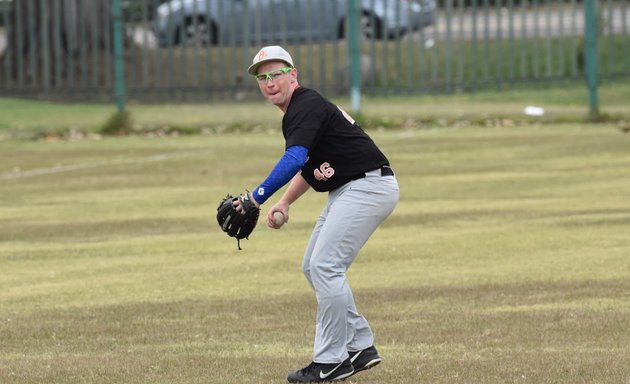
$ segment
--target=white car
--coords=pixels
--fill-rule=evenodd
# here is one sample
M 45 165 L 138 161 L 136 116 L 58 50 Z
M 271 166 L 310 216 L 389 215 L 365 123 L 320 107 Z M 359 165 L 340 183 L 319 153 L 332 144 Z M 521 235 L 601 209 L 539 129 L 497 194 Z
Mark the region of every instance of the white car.
M 182 44 L 187 45 L 207 45 L 241 43 L 300 42 L 310 40 L 330 40 L 344 38 L 347 8 L 347 0 L 170 0 L 160 5 L 157 9 L 153 29 L 159 44 L 165 46 Z M 435 21 L 435 0 L 357 0 L 361 15 L 359 20 L 361 32 L 366 38 L 396 38 L 408 32 L 433 25 Z

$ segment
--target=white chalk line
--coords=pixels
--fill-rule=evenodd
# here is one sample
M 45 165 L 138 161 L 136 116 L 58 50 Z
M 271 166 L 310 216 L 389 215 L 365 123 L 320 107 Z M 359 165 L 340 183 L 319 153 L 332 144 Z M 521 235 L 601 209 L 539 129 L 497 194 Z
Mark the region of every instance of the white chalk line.
M 39 176 L 56 174 L 111 166 L 128 165 L 134 165 L 164 161 L 175 158 L 190 157 L 210 153 L 210 150 L 196 150 L 190 151 L 153 155 L 145 157 L 123 158 L 80 164 L 56 165 L 52 167 L 23 170 L 18 169 L 0 174 L 0 180 L 12 180 Z

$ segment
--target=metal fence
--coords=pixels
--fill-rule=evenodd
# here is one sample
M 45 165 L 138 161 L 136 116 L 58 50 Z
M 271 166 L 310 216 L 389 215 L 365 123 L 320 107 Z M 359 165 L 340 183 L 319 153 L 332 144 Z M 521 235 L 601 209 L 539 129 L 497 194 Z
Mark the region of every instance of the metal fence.
M 577 0 L 443 0 L 436 4 L 431 0 L 356 0 L 360 8 L 361 83 L 363 94 L 411 94 L 472 92 L 483 89 L 504 89 L 516 86 L 584 81 L 584 5 Z M 349 84 L 349 50 L 346 29 L 347 1 L 341 0 L 127 0 L 123 2 L 125 97 L 139 101 L 216 100 L 257 98 L 256 86 L 245 73 L 252 57 L 262 45 L 280 43 L 292 53 L 302 84 L 315 87 L 331 95 L 347 94 Z M 49 99 L 113 101 L 115 88 L 113 37 L 112 0 L 0 0 L 0 95 Z M 598 25 L 598 51 L 599 77 L 602 81 L 630 76 L 630 0 L 600 0 L 596 5 Z

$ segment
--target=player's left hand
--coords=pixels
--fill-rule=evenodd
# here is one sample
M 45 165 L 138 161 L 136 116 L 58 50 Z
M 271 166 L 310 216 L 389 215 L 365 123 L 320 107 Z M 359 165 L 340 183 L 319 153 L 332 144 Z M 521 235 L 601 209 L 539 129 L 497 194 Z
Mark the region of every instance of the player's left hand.
M 220 227 L 225 232 L 231 237 L 236 237 L 238 248 L 240 251 L 240 240 L 249 236 L 256 226 L 260 213 L 259 204 L 250 198 L 250 193 L 235 197 L 228 195 L 221 201 L 217 209 L 217 220 Z
M 241 198 L 233 200 L 233 204 L 235 208 L 235 210 L 242 214 L 243 214 L 246 209 L 243 206 L 242 200 L 249 200 L 255 207 L 259 209 L 260 208 L 260 204 L 254 199 L 250 192 L 247 192 L 245 196 L 241 195 L 242 199 Z

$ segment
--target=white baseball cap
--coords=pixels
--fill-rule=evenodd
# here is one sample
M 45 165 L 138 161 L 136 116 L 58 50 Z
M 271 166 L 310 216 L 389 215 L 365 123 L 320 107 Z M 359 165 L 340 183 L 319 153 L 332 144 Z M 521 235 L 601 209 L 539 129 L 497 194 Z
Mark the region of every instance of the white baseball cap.
M 248 73 L 252 75 L 256 75 L 259 66 L 267 62 L 272 61 L 282 61 L 286 62 L 289 66 L 294 67 L 292 59 L 290 55 L 286 50 L 281 47 L 276 45 L 277 46 L 268 46 L 264 47 L 255 55 L 253 59 L 253 63 L 248 69 Z

